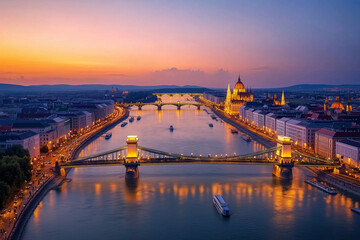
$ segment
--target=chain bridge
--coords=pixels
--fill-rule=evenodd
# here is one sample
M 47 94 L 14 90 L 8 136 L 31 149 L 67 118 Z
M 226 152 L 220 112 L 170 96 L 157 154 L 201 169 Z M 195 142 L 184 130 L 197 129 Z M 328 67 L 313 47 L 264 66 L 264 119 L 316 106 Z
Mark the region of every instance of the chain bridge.
M 119 148 L 104 152 L 72 160 L 60 165 L 56 164 L 55 168 L 59 174 L 64 174 L 64 168 L 104 166 L 124 165 L 126 168 L 126 178 L 137 178 L 139 175 L 139 165 L 158 164 L 239 164 L 262 165 L 272 165 L 274 175 L 284 178 L 292 178 L 292 169 L 294 166 L 303 167 L 338 167 L 338 163 L 310 155 L 291 150 L 291 140 L 287 137 L 279 136 L 277 141 L 278 143 L 276 147 L 270 148 L 262 151 L 241 155 L 234 154 L 232 155 L 210 155 L 196 155 L 192 154 L 188 155 L 167 152 L 140 146 L 138 146 L 138 140 L 137 136 L 127 136 L 127 145 Z

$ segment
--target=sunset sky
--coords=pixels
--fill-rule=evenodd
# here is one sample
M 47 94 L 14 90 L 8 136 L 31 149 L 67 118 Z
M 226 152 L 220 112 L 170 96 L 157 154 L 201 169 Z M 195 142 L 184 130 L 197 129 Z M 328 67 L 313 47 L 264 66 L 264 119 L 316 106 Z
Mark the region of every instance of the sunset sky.
M 303 83 L 351 84 L 360 83 L 360 1 L 312 1 L 210 1 L 158 1 L 82 0 L 0 0 L 0 83 L 6 83 L 27 85 L 48 84 L 125 84 L 148 85 L 168 84 L 224 87 L 229 83 L 234 84 L 239 73 L 247 87 L 280 87 Z

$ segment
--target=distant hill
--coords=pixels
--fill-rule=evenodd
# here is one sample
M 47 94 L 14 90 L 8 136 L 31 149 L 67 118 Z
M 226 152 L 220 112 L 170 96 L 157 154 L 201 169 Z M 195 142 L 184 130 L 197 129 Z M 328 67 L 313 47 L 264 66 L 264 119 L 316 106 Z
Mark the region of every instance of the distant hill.
M 159 92 L 174 92 L 179 91 L 194 92 L 200 92 L 208 90 L 208 89 L 201 87 L 189 85 L 184 86 L 170 85 L 141 86 L 131 85 L 108 85 L 98 84 L 76 85 L 68 85 L 64 84 L 52 85 L 33 85 L 27 86 L 8 84 L 4 84 L 0 83 L 0 93 L 16 93 L 20 92 L 24 93 L 37 92 L 52 92 L 75 91 L 100 91 L 111 90 L 112 86 L 115 90 L 117 88 L 122 91 L 125 90 L 135 91 L 154 90 L 159 90 Z
M 288 90 L 296 91 L 307 90 L 307 91 L 314 90 L 320 90 L 318 91 L 325 90 L 343 90 L 360 89 L 360 85 L 345 85 L 347 84 L 341 85 L 336 85 L 318 84 L 298 84 L 300 85 L 295 85 L 283 88 L 281 89 Z
M 167 92 L 169 93 L 174 92 L 190 92 L 188 93 L 202 92 L 212 90 L 224 90 L 227 88 L 219 88 L 217 89 L 213 88 L 211 89 L 198 86 L 190 85 L 181 86 L 175 85 L 163 85 L 147 86 L 125 85 L 112 85 L 96 84 L 74 85 L 61 84 L 55 85 L 33 85 L 27 86 L 10 84 L 6 84 L 0 83 L 0 93 L 6 94 L 13 93 L 25 93 L 48 92 L 58 92 L 81 91 L 100 91 L 111 90 L 112 87 L 117 88 L 121 91 L 127 90 L 132 91 L 146 91 Z M 278 88 L 256 88 L 259 89 L 275 90 L 300 91 L 326 91 L 345 90 L 360 89 L 360 85 L 338 85 L 316 84 L 299 84 L 286 87 Z

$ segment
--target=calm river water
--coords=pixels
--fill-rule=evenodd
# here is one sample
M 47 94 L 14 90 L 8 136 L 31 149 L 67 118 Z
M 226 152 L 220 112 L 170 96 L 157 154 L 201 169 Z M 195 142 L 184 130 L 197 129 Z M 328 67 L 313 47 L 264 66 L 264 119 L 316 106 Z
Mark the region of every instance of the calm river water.
M 293 181 L 282 181 L 272 176 L 272 167 L 266 166 L 234 165 L 150 165 L 140 167 L 140 180 L 128 183 L 124 180 L 125 170 L 123 166 L 113 167 L 76 168 L 72 170 L 68 176 L 72 181 L 49 193 L 38 206 L 27 224 L 23 239 L 141 239 L 329 239 L 357 239 L 360 226 L 360 216 L 351 212 L 350 207 L 359 207 L 359 199 L 341 193 L 335 196 L 331 196 L 304 183 L 310 173 L 305 170 L 295 168 L 293 172 L 294 177 Z M 86 155 L 104 151 L 126 145 L 126 135 L 135 135 L 139 136 L 139 145 L 175 153 L 193 154 L 242 154 L 260 150 L 265 148 L 255 142 L 247 143 L 238 135 L 230 134 L 231 125 L 212 120 L 209 114 L 202 110 L 186 107 L 179 111 L 171 107 L 158 112 L 151 107 L 145 107 L 142 111 L 132 110 L 130 116 L 142 116 L 142 120 L 130 123 L 123 128 L 119 125 L 110 130 L 113 134 L 111 139 L 105 140 L 103 135 L 88 146 L 81 154 Z M 222 218 L 211 203 L 213 194 L 222 194 L 229 206 L 232 213 L 230 218 Z M 175 129 L 172 133 L 168 129 L 171 124 Z M 215 127 L 209 128 L 208 123 L 213 123 Z

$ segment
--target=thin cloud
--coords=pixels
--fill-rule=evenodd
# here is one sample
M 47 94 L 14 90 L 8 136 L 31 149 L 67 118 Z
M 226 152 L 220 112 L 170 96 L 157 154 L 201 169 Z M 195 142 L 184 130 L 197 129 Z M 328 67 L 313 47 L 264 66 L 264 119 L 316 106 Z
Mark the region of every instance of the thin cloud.
M 253 71 L 263 71 L 271 69 L 267 66 L 259 66 L 261 67 L 256 67 L 250 69 Z
M 8 71 L 10 72 L 0 72 L 1 75 L 16 74 L 22 74 L 19 72 L 12 72 Z
M 122 77 L 128 77 L 128 75 L 119 73 L 111 73 L 109 74 L 104 74 L 107 76 Z

